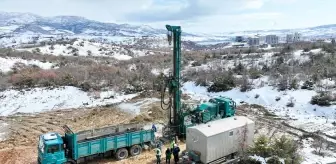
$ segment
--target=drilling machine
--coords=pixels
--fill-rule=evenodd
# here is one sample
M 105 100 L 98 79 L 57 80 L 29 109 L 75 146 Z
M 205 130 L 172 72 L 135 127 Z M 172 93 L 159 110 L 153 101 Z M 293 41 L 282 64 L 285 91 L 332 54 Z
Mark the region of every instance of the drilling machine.
M 164 78 L 161 93 L 161 108 L 168 111 L 168 116 L 169 120 L 167 125 L 163 129 L 163 137 L 171 138 L 176 136 L 180 137 L 185 138 L 187 128 L 199 124 L 206 123 L 215 120 L 235 116 L 236 104 L 231 98 L 219 96 L 219 97 L 212 98 L 207 102 L 197 105 L 197 107 L 193 107 L 186 104 L 181 104 L 180 77 L 181 79 L 181 37 L 182 31 L 180 26 L 176 26 L 166 25 L 166 29 L 168 30 L 167 38 L 170 46 L 173 41 L 173 73 L 170 72 L 168 76 L 164 76 Z M 165 95 L 168 88 L 169 93 L 168 102 L 165 102 Z

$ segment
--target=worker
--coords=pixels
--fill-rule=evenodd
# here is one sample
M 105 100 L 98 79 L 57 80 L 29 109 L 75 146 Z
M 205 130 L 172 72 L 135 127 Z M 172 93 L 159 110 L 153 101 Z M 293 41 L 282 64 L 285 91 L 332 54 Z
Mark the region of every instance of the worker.
M 165 153 L 166 157 L 166 164 L 169 163 L 170 164 L 170 161 L 172 152 L 173 151 L 169 148 L 168 147 Z
M 171 151 L 172 150 L 174 149 L 175 141 L 173 137 L 170 144 Z
M 157 148 L 161 150 L 159 151 L 162 151 L 162 143 L 163 142 L 159 141 L 157 143 Z
M 157 164 L 160 164 L 161 162 L 161 150 L 157 148 L 155 149 L 156 151 Z
M 179 160 L 179 155 L 180 149 L 176 143 L 174 146 L 173 153 L 175 164 L 177 164 Z
M 154 123 L 152 126 L 153 131 L 156 132 L 157 132 L 157 129 Z

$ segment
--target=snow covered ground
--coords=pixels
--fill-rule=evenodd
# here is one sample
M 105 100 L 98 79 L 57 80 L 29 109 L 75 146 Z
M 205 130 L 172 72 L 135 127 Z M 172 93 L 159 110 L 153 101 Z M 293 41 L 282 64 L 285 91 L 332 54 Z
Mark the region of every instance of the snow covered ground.
M 54 89 L 41 88 L 37 88 L 25 91 L 9 90 L 4 91 L 0 93 L 0 116 L 4 116 L 13 114 L 18 112 L 27 113 L 31 113 L 51 110 L 56 109 L 77 108 L 86 107 L 90 107 L 111 104 L 121 102 L 125 100 L 130 99 L 136 96 L 137 94 L 124 95 L 110 91 L 100 92 L 94 94 L 90 94 L 79 89 L 74 87 L 67 86 L 67 87 L 56 88 Z
M 6 72 L 10 71 L 15 64 L 16 63 L 21 63 L 25 65 L 35 65 L 43 69 L 48 69 L 52 68 L 53 64 L 54 63 L 47 62 L 43 62 L 36 60 L 26 60 L 18 58 L 6 57 L 7 58 L 0 57 L 0 72 Z
M 141 101 L 133 103 L 122 103 L 117 106 L 123 111 L 136 115 L 140 114 L 140 112 L 144 109 L 148 107 L 148 105 L 152 104 L 152 103 L 160 101 L 160 99 L 154 98 L 146 98 L 148 99 L 144 99 Z
M 336 154 L 333 153 L 328 151 L 323 153 L 326 153 L 326 156 L 324 157 L 314 154 L 313 151 L 317 149 L 315 149 L 311 147 L 313 140 L 312 138 L 308 138 L 308 139 L 303 141 L 303 148 L 301 151 L 301 155 L 305 157 L 304 162 L 303 160 L 302 164 L 326 164 L 334 162 L 336 162 Z
M 305 90 L 295 90 L 283 91 L 279 92 L 277 89 L 270 86 L 266 86 L 259 88 L 252 89 L 251 91 L 246 92 L 242 92 L 237 88 L 224 92 L 213 93 L 209 93 L 205 87 L 197 86 L 192 82 L 186 82 L 183 87 L 183 93 L 186 93 L 190 95 L 195 99 L 202 100 L 207 100 L 212 97 L 217 96 L 226 96 L 231 98 L 236 101 L 239 106 L 239 102 L 245 102 L 251 104 L 256 104 L 261 105 L 265 107 L 271 112 L 275 114 L 284 118 L 291 118 L 290 124 L 301 128 L 302 126 L 306 127 L 308 131 L 315 131 L 319 129 L 327 133 L 331 134 L 336 132 L 334 127 L 331 123 L 335 120 L 334 116 L 336 112 L 336 106 L 334 105 L 327 107 L 321 107 L 316 105 L 312 105 L 309 103 L 312 97 L 317 94 L 315 91 Z M 291 98 L 295 105 L 294 107 L 287 107 L 287 105 L 291 100 Z M 275 100 L 280 96 L 280 100 Z M 255 98 L 257 94 L 260 97 Z

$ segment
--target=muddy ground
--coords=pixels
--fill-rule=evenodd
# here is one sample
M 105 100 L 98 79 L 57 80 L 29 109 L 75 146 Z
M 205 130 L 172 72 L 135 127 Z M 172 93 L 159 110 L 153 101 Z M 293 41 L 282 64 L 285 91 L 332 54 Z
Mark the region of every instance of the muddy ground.
M 38 136 L 44 133 L 53 131 L 63 134 L 62 126 L 67 125 L 74 131 L 84 130 L 118 124 L 134 122 L 164 122 L 167 116 L 166 112 L 161 109 L 159 102 L 153 102 L 141 108 L 141 113 L 137 115 L 120 110 L 117 105 L 108 107 L 104 107 L 84 109 L 78 109 L 51 111 L 32 115 L 24 114 L 19 114 L 7 117 L 1 117 L 0 120 L 9 124 L 8 128 L 9 132 L 7 140 L 0 142 L 0 160 L 2 164 L 36 164 Z M 282 120 L 268 114 L 265 109 L 259 106 L 243 105 L 237 109 L 237 115 L 245 115 L 247 116 L 256 122 L 256 134 L 265 134 L 271 137 L 278 135 L 285 134 L 296 136 L 301 136 L 304 132 L 294 128 L 284 125 L 285 120 Z M 130 164 L 147 163 L 155 163 L 155 156 L 153 151 L 144 151 L 140 156 L 134 157 L 121 161 L 115 161 L 112 157 L 92 162 L 91 163 L 113 164 L 114 163 Z M 182 149 L 186 146 L 182 143 L 179 143 Z M 132 102 L 143 101 L 139 99 L 136 99 Z

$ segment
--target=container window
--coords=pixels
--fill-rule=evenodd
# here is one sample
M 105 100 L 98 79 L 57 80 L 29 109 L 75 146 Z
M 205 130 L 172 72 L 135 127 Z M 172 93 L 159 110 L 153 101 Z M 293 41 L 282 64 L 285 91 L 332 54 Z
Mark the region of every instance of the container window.
M 229 136 L 233 136 L 233 131 L 230 131 L 229 134 Z

